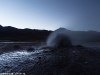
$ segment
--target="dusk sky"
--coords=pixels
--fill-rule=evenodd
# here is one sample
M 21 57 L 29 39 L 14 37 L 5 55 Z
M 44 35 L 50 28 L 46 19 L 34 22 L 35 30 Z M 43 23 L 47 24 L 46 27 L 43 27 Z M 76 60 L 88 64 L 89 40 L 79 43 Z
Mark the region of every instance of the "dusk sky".
M 11 26 L 19 28 L 23 28 L 38 29 L 54 30 L 61 27 L 65 27 L 66 29 L 78 31 L 84 31 L 93 30 L 100 31 L 100 0 L 0 0 L 0 24 L 3 26 Z

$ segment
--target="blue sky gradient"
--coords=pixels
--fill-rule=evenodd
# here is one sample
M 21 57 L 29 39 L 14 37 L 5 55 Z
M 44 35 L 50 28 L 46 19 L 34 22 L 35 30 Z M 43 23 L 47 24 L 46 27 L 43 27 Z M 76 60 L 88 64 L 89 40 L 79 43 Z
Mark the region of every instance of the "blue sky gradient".
M 93 30 L 100 31 L 100 0 L 0 0 L 0 24 L 4 26 L 11 26 L 19 28 L 24 28 L 39 29 L 54 30 L 60 27 L 64 27 L 70 30 L 82 31 Z

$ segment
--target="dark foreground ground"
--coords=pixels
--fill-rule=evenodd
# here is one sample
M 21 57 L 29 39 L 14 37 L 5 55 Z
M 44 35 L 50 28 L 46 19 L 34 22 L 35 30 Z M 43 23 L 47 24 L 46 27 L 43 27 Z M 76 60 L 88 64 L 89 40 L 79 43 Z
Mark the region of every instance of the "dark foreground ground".
M 25 73 L 25 75 L 100 75 L 100 49 L 98 48 L 92 48 L 80 46 L 75 46 L 68 48 L 61 48 L 57 49 L 47 48 L 41 48 L 40 46 L 41 44 L 43 47 L 43 43 L 40 44 L 36 46 L 36 44 L 32 43 L 16 43 L 18 44 L 10 43 L 11 44 L 4 43 L 2 44 L 1 42 L 0 47 L 0 53 L 1 51 L 0 58 L 0 73 Z M 6 53 L 3 52 L 5 51 Z

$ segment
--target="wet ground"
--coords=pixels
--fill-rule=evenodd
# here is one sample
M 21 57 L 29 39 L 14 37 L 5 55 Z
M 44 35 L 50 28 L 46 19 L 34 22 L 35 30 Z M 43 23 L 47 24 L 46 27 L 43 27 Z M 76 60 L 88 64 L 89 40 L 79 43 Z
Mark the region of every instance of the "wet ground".
M 68 48 L 53 49 L 47 48 L 41 48 L 39 43 L 36 47 L 35 45 L 37 44 L 29 43 L 2 43 L 1 42 L 0 47 L 1 52 L 5 50 L 5 52 L 0 54 L 0 73 L 25 73 L 27 75 L 100 75 L 100 49 L 98 48 L 92 48 L 80 46 L 75 46 Z M 43 46 L 44 46 L 43 43 L 40 44 Z M 29 49 L 30 47 L 35 49 Z
M 15 51 L 24 50 L 29 50 L 30 48 L 34 50 L 35 49 L 37 49 L 41 47 L 41 46 L 45 46 L 45 43 L 43 42 L 0 42 L 0 54 L 7 52 Z

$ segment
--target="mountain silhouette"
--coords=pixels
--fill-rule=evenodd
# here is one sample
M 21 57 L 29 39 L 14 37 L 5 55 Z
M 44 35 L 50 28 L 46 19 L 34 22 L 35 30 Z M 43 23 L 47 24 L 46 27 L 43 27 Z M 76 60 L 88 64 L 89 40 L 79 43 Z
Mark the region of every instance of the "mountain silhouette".
M 0 41 L 39 41 L 37 40 L 41 41 L 45 40 L 47 37 L 51 32 L 52 31 L 44 30 L 30 29 L 26 28 L 27 29 L 19 29 L 14 27 L 8 26 L 4 27 L 0 25 Z
M 24 28 L 26 29 L 19 29 L 14 27 L 8 26 L 2 27 L 4 26 L 0 25 L 0 41 L 45 41 L 48 37 L 53 31 L 44 30 L 32 29 Z M 82 42 L 100 42 L 100 32 L 94 31 L 93 30 L 87 31 L 72 31 L 65 28 L 60 28 L 56 30 L 55 31 L 66 34 L 70 37 L 73 42 L 76 43 L 81 41 Z

